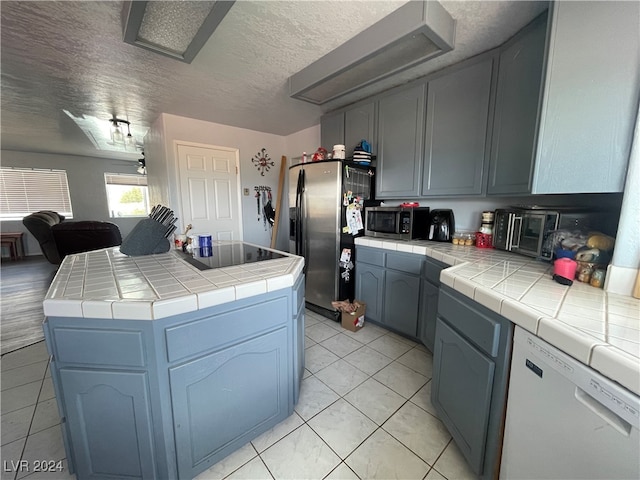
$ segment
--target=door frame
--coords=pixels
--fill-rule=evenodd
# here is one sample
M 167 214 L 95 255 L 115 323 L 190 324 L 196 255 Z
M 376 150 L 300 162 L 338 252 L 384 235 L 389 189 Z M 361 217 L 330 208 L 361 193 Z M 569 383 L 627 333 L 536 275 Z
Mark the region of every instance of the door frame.
M 244 221 L 242 207 L 242 187 L 240 177 L 239 148 L 227 147 L 188 141 L 173 139 L 174 165 L 174 170 L 176 177 L 176 198 L 181 214 L 183 211 L 182 196 L 180 192 L 180 161 L 178 148 L 180 146 L 195 147 L 219 150 L 235 153 L 236 180 L 237 188 L 238 213 L 239 223 L 239 241 L 244 241 L 244 232 L 243 223 Z

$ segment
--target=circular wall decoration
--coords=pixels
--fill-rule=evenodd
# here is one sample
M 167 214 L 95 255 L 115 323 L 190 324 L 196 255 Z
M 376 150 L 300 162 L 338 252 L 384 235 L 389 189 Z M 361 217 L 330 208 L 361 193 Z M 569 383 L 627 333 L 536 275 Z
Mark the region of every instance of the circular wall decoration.
M 271 160 L 265 148 L 262 148 L 252 159 L 253 163 L 260 172 L 263 177 L 266 170 L 268 172 L 270 168 L 276 164 Z

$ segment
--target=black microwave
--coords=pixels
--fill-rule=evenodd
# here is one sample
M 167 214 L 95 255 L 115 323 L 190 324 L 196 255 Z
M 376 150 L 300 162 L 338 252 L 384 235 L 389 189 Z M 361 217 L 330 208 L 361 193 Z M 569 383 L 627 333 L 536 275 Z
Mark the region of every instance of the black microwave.
M 369 207 L 365 209 L 365 236 L 399 240 L 405 240 L 426 239 L 428 234 L 429 224 L 429 207 L 399 207 Z

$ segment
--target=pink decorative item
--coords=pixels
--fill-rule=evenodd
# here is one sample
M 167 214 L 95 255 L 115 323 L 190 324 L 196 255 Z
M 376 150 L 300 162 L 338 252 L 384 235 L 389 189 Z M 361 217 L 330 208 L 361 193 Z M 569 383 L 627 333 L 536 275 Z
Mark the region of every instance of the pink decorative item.
M 555 274 L 570 280 L 573 280 L 575 277 L 577 266 L 577 262 L 568 258 L 564 257 L 555 260 L 554 265 L 554 274 Z

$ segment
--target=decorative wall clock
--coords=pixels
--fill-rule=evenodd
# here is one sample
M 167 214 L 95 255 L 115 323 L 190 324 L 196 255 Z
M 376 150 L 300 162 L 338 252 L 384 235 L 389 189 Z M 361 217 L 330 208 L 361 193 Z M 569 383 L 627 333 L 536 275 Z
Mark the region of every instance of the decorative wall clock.
M 262 177 L 263 175 L 264 177 L 265 171 L 269 171 L 270 168 L 276 164 L 271 160 L 265 148 L 262 148 L 252 159 L 253 163 L 260 172 Z

